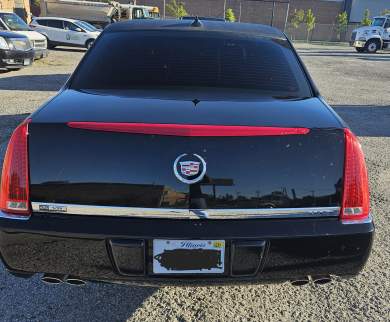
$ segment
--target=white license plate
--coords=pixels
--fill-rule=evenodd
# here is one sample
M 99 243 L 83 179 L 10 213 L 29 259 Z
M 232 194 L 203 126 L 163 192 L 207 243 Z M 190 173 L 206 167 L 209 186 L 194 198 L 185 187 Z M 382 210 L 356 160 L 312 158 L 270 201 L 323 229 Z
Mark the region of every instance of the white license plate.
M 224 273 L 225 259 L 225 240 L 167 240 L 157 239 L 153 241 L 153 273 L 158 274 L 220 274 Z
M 31 64 L 31 59 L 24 59 L 23 65 L 24 64 L 26 66 Z

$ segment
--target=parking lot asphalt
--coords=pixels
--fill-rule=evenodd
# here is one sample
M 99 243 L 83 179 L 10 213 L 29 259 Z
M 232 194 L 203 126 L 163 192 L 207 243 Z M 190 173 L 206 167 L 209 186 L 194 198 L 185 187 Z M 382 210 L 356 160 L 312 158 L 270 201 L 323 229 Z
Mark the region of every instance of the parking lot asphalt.
M 306 285 L 302 287 L 295 287 L 288 284 L 244 286 L 198 287 L 173 287 L 149 288 L 89 283 L 85 287 L 49 286 L 40 282 L 40 275 L 24 281 L 8 274 L 0 263 L 0 321 L 226 321 L 230 320 L 295 321 L 390 321 L 390 123 L 390 53 L 359 54 L 349 47 L 296 44 L 299 52 L 322 94 L 359 136 L 366 155 L 369 173 L 371 193 L 371 206 L 376 224 L 376 234 L 372 254 L 363 272 L 356 278 L 333 282 L 322 286 Z M 11 132 L 19 122 L 57 91 L 65 81 L 85 52 L 77 49 L 59 49 L 50 52 L 49 58 L 35 62 L 33 66 L 20 71 L 0 75 L 0 165 Z

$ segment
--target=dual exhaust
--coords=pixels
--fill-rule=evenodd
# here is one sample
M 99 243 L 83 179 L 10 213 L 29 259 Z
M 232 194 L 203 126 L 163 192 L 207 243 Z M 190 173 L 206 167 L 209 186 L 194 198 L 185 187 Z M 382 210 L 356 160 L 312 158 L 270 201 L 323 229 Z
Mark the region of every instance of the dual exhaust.
M 83 286 L 87 283 L 85 281 L 74 276 L 69 275 L 51 274 L 44 274 L 42 278 L 41 279 L 45 284 L 54 285 L 62 284 L 63 283 L 68 284 L 74 286 Z
M 329 275 L 325 275 L 321 276 L 313 276 L 309 277 L 309 276 L 299 279 L 291 281 L 291 285 L 296 286 L 302 286 L 307 284 L 311 282 L 315 284 L 316 285 L 323 285 L 328 283 L 332 281 L 332 277 Z

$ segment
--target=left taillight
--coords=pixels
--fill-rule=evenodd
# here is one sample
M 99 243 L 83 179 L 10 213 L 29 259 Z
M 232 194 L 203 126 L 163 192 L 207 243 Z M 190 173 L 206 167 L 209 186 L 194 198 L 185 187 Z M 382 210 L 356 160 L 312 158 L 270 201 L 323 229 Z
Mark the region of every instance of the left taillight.
M 12 135 L 7 148 L 3 165 L 1 181 L 0 200 L 0 210 L 10 214 L 13 214 L 29 216 L 31 213 L 29 198 L 29 176 L 28 153 L 28 129 L 30 120 L 26 120 L 16 128 Z

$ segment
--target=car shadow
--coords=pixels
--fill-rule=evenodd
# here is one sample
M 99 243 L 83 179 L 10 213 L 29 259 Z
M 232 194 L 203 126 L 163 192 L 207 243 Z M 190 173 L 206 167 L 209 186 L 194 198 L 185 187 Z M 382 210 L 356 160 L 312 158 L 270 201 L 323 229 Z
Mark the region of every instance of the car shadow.
M 306 48 L 302 48 L 298 50 L 299 56 L 306 57 L 344 57 L 355 58 L 364 60 L 381 61 L 385 61 L 390 60 L 390 56 L 388 52 L 378 52 L 375 54 L 362 53 L 358 53 L 354 51 L 344 50 L 321 50 Z
M 59 321 L 63 322 L 84 321 L 94 322 L 101 321 L 127 321 L 144 302 L 158 290 L 159 288 L 87 282 L 86 286 L 71 286 L 66 284 L 54 285 L 47 285 L 40 281 L 41 274 L 35 276 L 29 279 L 16 278 L 8 273 L 0 263 L 0 295 L 2 299 L 0 306 L 1 321 L 42 321 L 43 317 L 45 321 Z M 18 303 L 23 303 L 23 305 L 14 306 L 16 297 Z
M 12 75 L 6 74 L 0 78 L 0 90 L 17 90 L 40 91 L 58 91 L 64 84 L 68 78 L 69 78 L 70 74 L 56 74 L 34 75 Z
M 85 48 L 69 47 L 56 47 L 49 50 L 54 51 L 58 51 L 71 52 L 75 52 L 84 53 L 88 50 Z
M 390 105 L 385 105 L 381 106 L 375 105 L 333 105 L 332 107 L 351 128 L 357 136 L 378 137 L 390 137 Z

